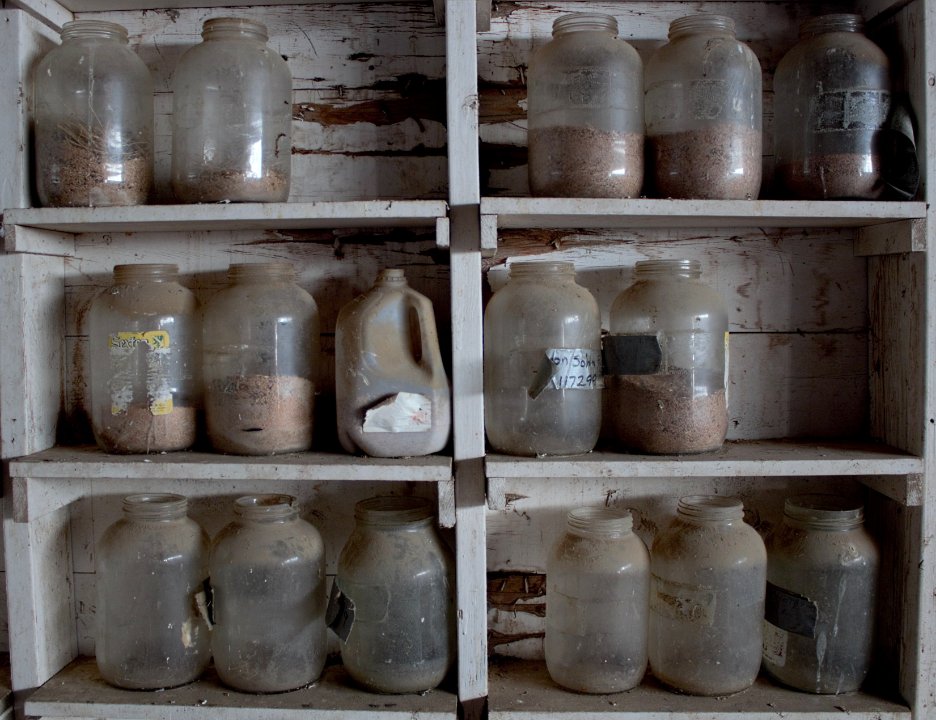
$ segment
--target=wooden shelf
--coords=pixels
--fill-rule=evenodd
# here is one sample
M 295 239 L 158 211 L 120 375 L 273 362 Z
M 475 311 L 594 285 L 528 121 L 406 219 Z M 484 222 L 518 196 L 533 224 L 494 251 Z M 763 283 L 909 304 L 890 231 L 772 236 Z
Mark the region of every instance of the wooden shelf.
M 328 666 L 319 681 L 309 687 L 286 693 L 256 695 L 238 692 L 222 685 L 213 670 L 206 672 L 202 679 L 182 687 L 156 692 L 120 690 L 105 683 L 99 674 L 93 658 L 80 658 L 53 677 L 25 700 L 25 715 L 50 718 L 120 718 L 124 720 L 156 720 L 168 717 L 196 720 L 286 720 L 292 718 L 307 720 L 371 720 L 403 718 L 415 720 L 454 720 L 456 712 L 456 695 L 450 691 L 437 689 L 422 694 L 380 695 L 366 692 L 354 686 L 343 666 Z

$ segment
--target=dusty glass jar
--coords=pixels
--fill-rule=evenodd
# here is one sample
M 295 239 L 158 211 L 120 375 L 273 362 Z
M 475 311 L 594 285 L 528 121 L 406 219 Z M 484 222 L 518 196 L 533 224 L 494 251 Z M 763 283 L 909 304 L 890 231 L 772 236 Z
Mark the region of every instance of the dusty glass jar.
M 613 16 L 594 13 L 574 13 L 559 17 L 553 22 L 552 40 L 534 52 L 529 64 L 528 81 L 528 174 L 531 194 L 540 196 L 629 198 L 639 195 L 643 182 L 644 128 L 642 61 L 634 48 L 618 37 L 618 24 Z
M 313 297 L 296 283 L 294 268 L 288 263 L 261 263 L 257 264 L 231 264 L 228 273 L 230 285 L 216 294 L 205 306 L 203 314 L 203 359 L 207 434 L 212 445 L 217 451 L 247 455 L 265 455 L 306 450 L 312 445 L 314 396 L 321 363 L 318 307 Z
M 589 291 L 575 282 L 574 265 L 568 262 L 518 262 L 511 265 L 509 282 L 490 299 L 485 310 L 483 360 L 485 421 L 488 441 L 495 451 L 517 455 L 566 455 L 592 451 L 597 440 L 601 424 L 601 390 L 602 386 L 600 320 L 597 303 Z
M 726 387 L 728 328 L 727 313 L 718 294 L 701 281 L 701 264 L 695 260 L 643 260 L 635 265 L 635 282 L 617 296 L 610 309 L 610 336 L 605 339 L 606 376 L 610 430 L 621 445 L 635 451 L 660 454 L 694 453 L 717 449 L 724 443 L 728 425 Z
M 556 683 L 576 692 L 593 693 L 612 693 L 628 690 L 640 684 L 646 669 L 649 586 L 649 554 L 642 540 L 632 532 L 633 519 L 629 512 L 612 508 L 579 508 L 568 513 L 566 530 L 553 547 L 547 561 L 545 656 L 548 672 Z
M 863 506 L 840 497 L 827 495 L 802 495 L 785 500 L 783 522 L 768 542 L 768 578 L 763 651 L 763 666 L 768 673 L 781 682 L 802 691 L 825 694 L 838 694 L 858 690 L 868 672 L 872 654 L 879 557 L 876 543 L 863 526 Z
M 328 610 L 329 624 L 338 636 L 342 661 L 353 679 L 369 690 L 387 693 L 421 692 L 435 687 L 443 680 L 456 656 L 454 585 L 454 566 L 448 550 L 435 530 L 433 513 L 428 499 L 411 497 L 378 496 L 357 503 L 355 507 L 355 526 L 341 552 Z
M 206 20 L 202 30 L 202 42 L 183 54 L 173 78 L 173 94 L 171 178 L 174 193 L 180 202 L 284 202 L 289 196 L 291 160 L 292 77 L 286 61 L 267 44 L 267 29 L 262 23 L 242 18 L 220 17 Z
M 315 527 L 299 517 L 299 507 L 294 496 L 267 494 L 241 497 L 234 504 L 236 519 L 222 530 L 214 540 L 209 563 L 215 624 L 212 629 L 212 651 L 216 670 L 224 683 L 239 690 L 261 693 L 292 690 L 313 682 L 321 674 L 326 657 L 325 590 L 325 553 L 322 539 Z
M 335 329 L 336 400 L 338 437 L 343 448 L 350 453 L 362 452 L 376 457 L 423 456 L 443 450 L 448 441 L 451 425 L 451 402 L 449 385 L 441 353 L 432 301 L 410 287 L 402 269 L 387 269 L 380 272 L 373 287 L 343 307 L 338 316 Z
M 184 450 L 196 440 L 197 414 L 201 399 L 200 344 L 201 330 L 196 299 L 193 293 L 178 282 L 178 267 L 170 264 L 129 264 L 115 266 L 113 273 L 114 284 L 95 298 L 91 305 L 88 319 L 91 423 L 96 441 L 108 453 L 144 453 Z
M 197 609 L 196 598 L 208 576 L 209 539 L 199 525 L 187 516 L 187 499 L 171 493 L 127 496 L 123 501 L 123 517 L 106 529 L 99 544 L 96 559 L 97 596 L 96 613 L 96 661 L 102 677 L 110 684 L 129 689 L 159 689 L 181 685 L 196 680 L 210 661 L 210 640 L 207 622 Z
M 35 148 L 36 182 L 39 201 L 43 206 L 126 206 L 146 203 L 152 186 L 153 166 L 153 83 L 146 64 L 128 46 L 127 30 L 119 24 L 97 20 L 74 20 L 64 24 L 61 34 L 62 44 L 46 54 L 37 67 L 35 77 Z
M 799 199 L 833 199 L 838 198 L 877 199 L 884 190 L 880 155 L 877 141 L 890 109 L 889 61 L 887 55 L 863 34 L 863 18 L 852 14 L 832 14 L 814 18 L 801 25 L 799 42 L 781 59 L 774 76 L 775 106 L 786 110 L 786 121 L 775 123 L 776 172 L 780 191 Z
M 651 550 L 651 581 L 649 635 L 649 662 L 655 676 L 663 683 L 681 692 L 696 695 L 726 695 L 744 690 L 755 681 L 761 661 L 767 559 L 764 543 L 755 529 L 743 522 L 743 505 L 739 499 L 713 496 L 690 496 L 679 499 L 676 519 L 656 537 Z
M 648 183 L 658 197 L 720 199 L 757 199 L 760 190 L 762 171 L 762 114 L 761 67 L 753 51 L 736 37 L 734 20 L 724 16 L 700 14 L 679 18 L 669 25 L 669 41 L 652 55 L 647 64 L 645 78 L 645 111 L 648 154 L 647 163 Z

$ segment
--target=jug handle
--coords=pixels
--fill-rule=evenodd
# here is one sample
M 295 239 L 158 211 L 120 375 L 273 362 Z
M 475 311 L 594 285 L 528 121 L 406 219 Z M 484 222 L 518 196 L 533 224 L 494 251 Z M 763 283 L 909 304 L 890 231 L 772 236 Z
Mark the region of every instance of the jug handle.
M 432 363 L 435 353 L 435 349 L 432 345 L 431 339 L 436 331 L 434 327 L 434 318 L 430 305 L 429 312 L 424 311 L 424 303 L 413 297 L 407 297 L 408 308 L 407 312 L 411 318 L 414 313 L 419 321 L 416 325 L 419 333 L 418 344 L 420 351 L 420 357 L 414 359 L 419 367 L 428 375 L 432 376 Z M 417 343 L 413 343 L 412 347 L 416 347 Z M 413 328 L 412 322 L 409 327 Z

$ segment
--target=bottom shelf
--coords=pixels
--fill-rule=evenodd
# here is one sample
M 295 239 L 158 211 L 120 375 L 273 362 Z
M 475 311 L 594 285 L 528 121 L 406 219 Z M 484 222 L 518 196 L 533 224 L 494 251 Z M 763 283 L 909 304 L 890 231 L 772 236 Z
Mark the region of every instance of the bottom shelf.
M 164 720 L 168 718 L 183 718 L 197 720 L 249 720 L 301 718 L 311 720 L 318 718 L 334 720 L 374 720 L 378 718 L 433 720 L 455 720 L 457 699 L 455 693 L 437 689 L 422 694 L 388 695 L 369 693 L 355 686 L 342 665 L 326 667 L 321 678 L 311 686 L 291 692 L 259 695 L 239 692 L 222 685 L 212 668 L 197 681 L 181 687 L 160 691 L 122 690 L 108 685 L 100 676 L 94 658 L 78 658 L 38 689 L 25 702 L 25 716 L 69 718 L 118 718 L 122 720 Z
M 781 718 L 799 718 L 803 720 L 841 719 L 846 716 L 849 720 L 911 720 L 909 707 L 865 693 L 854 693 L 834 696 L 802 693 L 780 687 L 761 677 L 750 689 L 729 697 L 699 697 L 676 694 L 665 689 L 650 676 L 639 687 L 627 692 L 608 695 L 586 695 L 563 690 L 550 679 L 544 662 L 498 658 L 491 661 L 489 676 L 489 720 L 546 720 L 551 717 L 566 720 L 608 720 L 608 714 L 632 715 L 640 720 L 706 720 L 743 715 L 744 720 L 777 720 Z

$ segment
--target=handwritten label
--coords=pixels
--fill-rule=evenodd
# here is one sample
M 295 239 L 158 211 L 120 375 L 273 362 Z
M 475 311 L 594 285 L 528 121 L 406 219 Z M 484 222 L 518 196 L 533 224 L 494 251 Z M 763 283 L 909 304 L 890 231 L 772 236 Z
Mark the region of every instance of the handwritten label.
M 788 633 L 772 624 L 765 619 L 763 625 L 764 629 L 763 634 L 762 656 L 765 662 L 784 668 L 787 654 Z
M 599 349 L 581 348 L 551 348 L 546 350 L 542 363 L 529 390 L 529 396 L 535 400 L 545 389 L 558 390 L 598 390 L 604 387 L 601 355 Z
M 710 626 L 714 623 L 717 596 L 715 590 L 668 580 L 652 575 L 651 610 L 664 617 L 689 623 Z

